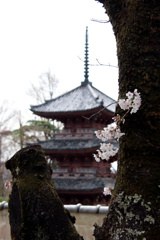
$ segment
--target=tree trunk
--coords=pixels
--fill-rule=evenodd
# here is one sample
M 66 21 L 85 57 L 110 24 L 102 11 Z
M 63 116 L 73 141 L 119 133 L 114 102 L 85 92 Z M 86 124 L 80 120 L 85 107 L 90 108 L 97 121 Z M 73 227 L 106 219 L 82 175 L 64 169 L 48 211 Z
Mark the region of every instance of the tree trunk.
M 83 240 L 82 239 L 77 232 L 73 224 L 75 222 L 75 218 L 70 216 L 69 212 L 65 210 L 54 188 L 53 181 L 51 178 L 51 170 L 44 156 L 43 151 L 40 146 L 36 145 L 22 149 L 14 155 L 11 159 L 6 162 L 6 168 L 10 170 L 12 174 L 13 180 L 13 185 L 12 190 L 9 201 L 9 214 L 11 229 L 11 239 L 14 240 Z
M 125 136 L 121 137 L 120 143 L 117 178 L 108 214 L 101 228 L 96 225 L 94 234 L 96 240 L 159 240 L 160 238 L 160 0 L 101 0 L 109 16 L 117 42 L 117 49 L 119 68 L 119 97 L 124 99 L 127 92 L 136 89 L 141 93 L 142 103 L 140 110 L 136 113 L 127 115 L 125 123 L 121 127 L 121 131 L 125 133 Z M 117 108 L 117 112 L 122 116 L 125 112 Z

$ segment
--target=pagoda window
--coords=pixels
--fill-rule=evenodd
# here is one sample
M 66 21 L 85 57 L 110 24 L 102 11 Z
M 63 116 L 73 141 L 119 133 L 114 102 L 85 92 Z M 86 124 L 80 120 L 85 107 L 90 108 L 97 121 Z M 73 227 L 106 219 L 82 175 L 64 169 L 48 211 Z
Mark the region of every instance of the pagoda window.
M 75 197 L 76 198 L 71 198 L 69 202 L 73 203 L 71 204 L 76 204 L 80 202 L 80 200 L 79 199 Z
M 85 198 L 87 199 L 84 199 L 82 203 L 85 204 L 89 204 L 87 205 L 91 204 L 91 200 L 89 198 Z
M 72 132 L 74 132 L 75 133 L 77 129 L 76 128 L 72 128 Z
M 81 122 L 82 121 L 78 118 L 76 118 L 75 120 L 75 124 L 76 123 L 80 124 Z
M 90 162 L 90 158 L 89 157 L 85 157 L 84 160 L 86 162 Z
M 80 161 L 80 159 L 78 158 L 74 158 L 73 162 L 75 163 L 79 163 Z
M 111 173 L 111 172 L 110 168 L 106 168 L 106 173 Z
M 68 157 L 64 157 L 63 159 L 63 163 L 69 163 L 70 161 Z
M 71 128 L 72 126 L 72 124 L 71 123 L 67 123 L 66 126 L 66 128 Z
M 71 133 L 71 129 L 67 129 L 65 128 L 63 132 L 67 133 Z
M 71 127 L 72 126 L 72 122 L 69 118 L 66 123 L 66 127 Z

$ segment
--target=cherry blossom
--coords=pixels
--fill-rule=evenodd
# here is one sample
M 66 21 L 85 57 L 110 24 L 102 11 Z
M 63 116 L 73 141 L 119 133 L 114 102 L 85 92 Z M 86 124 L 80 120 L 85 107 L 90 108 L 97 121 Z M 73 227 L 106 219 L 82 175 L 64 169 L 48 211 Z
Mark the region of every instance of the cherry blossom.
M 6 189 L 7 189 L 11 190 L 12 188 L 12 184 L 13 186 L 12 180 L 7 180 L 4 185 Z
M 95 131 L 96 136 L 103 141 L 111 140 L 115 139 L 119 140 L 120 137 L 124 135 L 124 133 L 121 133 L 119 126 L 118 127 L 116 123 L 114 124 L 110 124 L 105 128 L 102 130 Z
M 119 99 L 119 101 L 118 102 L 121 108 L 121 109 L 126 110 L 130 108 L 131 106 L 131 99 L 125 99 L 127 100 L 123 99 Z
M 98 162 L 100 162 L 100 159 L 105 160 L 109 160 L 109 158 L 115 155 L 118 151 L 118 149 L 114 149 L 113 146 L 113 144 L 109 143 L 108 144 L 104 143 L 101 143 L 100 149 L 97 150 L 98 153 L 96 154 L 94 154 L 95 160 Z
M 97 154 L 93 154 L 94 157 L 96 162 L 100 162 L 100 159 Z
M 133 92 L 130 92 L 130 91 L 126 93 L 126 99 L 119 99 L 118 103 L 122 110 L 128 110 L 122 117 L 118 114 L 114 117 L 112 118 L 114 122 L 110 124 L 102 130 L 95 131 L 96 136 L 104 142 L 110 140 L 112 140 L 112 142 L 115 138 L 118 142 L 119 140 L 119 138 L 126 134 L 124 133 L 122 133 L 120 129 L 120 124 L 123 123 L 124 125 L 125 121 L 125 116 L 130 113 L 136 113 L 140 107 L 141 105 L 141 99 L 140 94 L 136 88 Z M 112 157 L 115 156 L 118 151 L 118 149 L 114 149 L 113 146 L 113 144 L 109 143 L 101 143 L 100 147 L 101 148 L 96 151 L 99 153 L 95 154 L 94 153 L 94 157 L 97 162 L 100 162 L 101 158 L 103 160 L 109 160 L 111 156 Z
M 141 101 L 140 92 L 139 94 L 137 89 L 135 89 L 133 93 L 129 91 L 130 92 L 126 93 L 127 99 L 119 99 L 118 103 L 121 108 L 121 109 L 126 110 L 131 109 L 131 113 L 130 111 L 131 115 L 132 113 L 136 113 L 141 105 Z
M 105 187 L 104 188 L 103 193 L 106 197 L 106 195 L 111 195 L 112 193 L 111 192 L 111 188 Z

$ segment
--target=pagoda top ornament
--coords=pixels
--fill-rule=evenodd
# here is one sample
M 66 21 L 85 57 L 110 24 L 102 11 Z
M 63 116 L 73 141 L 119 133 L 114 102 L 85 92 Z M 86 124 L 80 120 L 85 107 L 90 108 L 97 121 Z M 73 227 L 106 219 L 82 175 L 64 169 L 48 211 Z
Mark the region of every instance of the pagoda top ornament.
M 88 36 L 88 27 L 86 27 L 86 31 L 85 42 L 85 46 L 84 61 L 84 81 L 80 83 L 83 85 L 89 84 L 93 85 L 91 84 L 93 83 L 89 82 L 89 51 Z

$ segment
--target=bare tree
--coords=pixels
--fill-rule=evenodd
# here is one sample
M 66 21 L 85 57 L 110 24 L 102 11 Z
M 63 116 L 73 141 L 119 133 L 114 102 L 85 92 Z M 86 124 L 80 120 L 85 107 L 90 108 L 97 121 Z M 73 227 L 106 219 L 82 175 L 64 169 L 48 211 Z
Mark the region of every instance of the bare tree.
M 29 89 L 28 94 L 33 97 L 36 101 L 37 104 L 41 104 L 42 103 L 46 100 L 52 99 L 55 92 L 56 86 L 57 88 L 58 81 L 55 75 L 50 72 L 52 71 L 48 70 L 48 72 L 42 73 L 39 78 L 39 81 L 37 85 L 33 84 L 31 84 L 31 88 Z M 28 122 L 30 129 L 32 132 L 33 134 L 33 130 L 38 139 L 39 138 L 43 138 L 44 135 L 44 139 L 42 140 L 47 140 L 53 137 L 55 130 L 62 128 L 62 124 L 52 120 L 48 120 L 38 117 L 41 120 L 29 120 Z M 25 125 L 25 130 L 27 130 Z M 34 142 L 36 141 L 34 137 Z
M 15 111 L 11 111 L 11 109 L 7 101 L 3 101 L 1 104 L 0 109 L 0 197 L 4 197 L 6 194 L 4 187 L 4 182 L 8 173 L 7 173 L 5 168 L 4 165 L 4 161 L 8 159 L 7 158 L 11 157 L 12 151 L 12 146 L 10 143 L 11 137 L 10 139 L 11 133 L 11 125 L 10 123 L 12 119 L 15 115 Z
M 39 78 L 38 84 L 35 84 L 31 83 L 31 87 L 28 91 L 27 94 L 34 98 L 38 104 L 44 102 L 44 101 L 52 98 L 55 92 L 56 86 L 57 88 L 58 81 L 55 75 L 51 73 L 50 69 L 49 71 L 41 74 Z
M 6 152 L 7 147 L 8 145 L 6 140 L 9 136 L 11 132 L 11 125 L 10 123 L 13 118 L 14 118 L 15 114 L 16 114 L 14 110 L 11 111 L 10 109 L 11 109 L 7 101 L 3 101 L 0 107 L 0 163 L 3 159 L 4 161 L 4 156 Z M 9 153 L 9 150 L 8 151 Z

